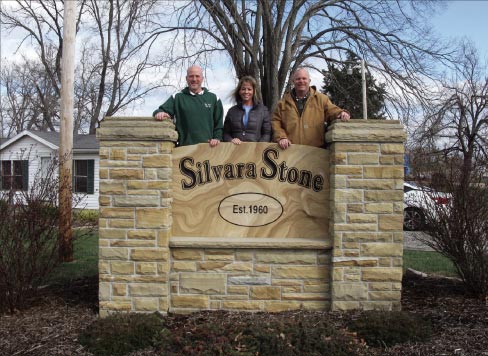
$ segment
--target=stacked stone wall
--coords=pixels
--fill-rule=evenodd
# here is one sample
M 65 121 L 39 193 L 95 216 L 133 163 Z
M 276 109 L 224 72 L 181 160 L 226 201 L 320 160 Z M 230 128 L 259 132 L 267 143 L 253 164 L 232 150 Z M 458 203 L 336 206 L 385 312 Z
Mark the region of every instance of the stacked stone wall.
M 100 228 L 99 232 L 100 316 L 119 311 L 154 312 L 187 312 L 210 309 L 261 311 L 271 312 L 292 309 L 400 309 L 403 244 L 403 158 L 405 134 L 402 125 L 395 121 L 356 120 L 346 123 L 336 122 L 329 128 L 326 139 L 330 147 L 330 217 L 328 241 L 281 239 L 242 238 L 231 242 L 214 238 L 186 239 L 172 235 L 171 155 L 177 135 L 171 122 L 155 122 L 152 118 L 114 118 L 105 119 L 97 133 L 100 140 Z

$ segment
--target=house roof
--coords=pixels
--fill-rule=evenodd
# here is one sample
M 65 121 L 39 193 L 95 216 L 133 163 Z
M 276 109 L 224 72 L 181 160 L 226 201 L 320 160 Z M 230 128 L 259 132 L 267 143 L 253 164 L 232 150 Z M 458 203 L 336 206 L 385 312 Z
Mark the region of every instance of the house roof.
M 30 130 L 25 130 L 13 137 L 0 142 L 0 149 L 3 149 L 13 143 L 25 136 L 28 136 L 40 142 L 53 149 L 59 149 L 60 143 L 60 136 L 59 132 L 50 132 Z M 99 143 L 96 138 L 96 135 L 84 135 L 75 134 L 73 137 L 73 152 L 92 151 L 99 151 Z

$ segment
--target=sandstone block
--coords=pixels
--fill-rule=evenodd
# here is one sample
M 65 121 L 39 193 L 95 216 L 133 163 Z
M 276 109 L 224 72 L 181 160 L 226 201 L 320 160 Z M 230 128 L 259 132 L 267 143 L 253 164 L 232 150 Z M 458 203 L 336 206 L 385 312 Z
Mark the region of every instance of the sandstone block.
M 170 209 L 166 208 L 136 208 L 136 226 L 139 228 L 163 228 L 171 226 Z
M 384 256 L 403 256 L 403 245 L 396 243 L 362 243 L 361 246 L 361 256 L 373 256 L 377 257 Z
M 250 295 L 251 299 L 266 300 L 279 300 L 281 297 L 281 288 L 279 287 L 267 286 L 252 286 L 250 289 Z
M 171 303 L 172 307 L 177 308 L 189 308 L 208 309 L 209 305 L 209 300 L 208 296 L 202 295 L 171 295 Z
M 161 284 L 145 283 L 138 283 L 129 285 L 129 294 L 132 296 L 146 297 L 150 297 L 167 296 L 167 289 L 166 285 Z
M 182 273 L 180 276 L 180 293 L 205 294 L 224 294 L 226 286 L 226 275 L 214 273 L 210 274 L 200 273 Z

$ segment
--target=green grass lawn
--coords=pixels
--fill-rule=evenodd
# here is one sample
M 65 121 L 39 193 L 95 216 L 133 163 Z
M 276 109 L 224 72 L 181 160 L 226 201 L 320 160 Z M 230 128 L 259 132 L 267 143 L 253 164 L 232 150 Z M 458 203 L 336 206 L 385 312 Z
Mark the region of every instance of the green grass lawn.
M 81 234 L 75 231 L 75 237 L 73 245 L 74 251 L 74 261 L 66 263 L 63 263 L 56 268 L 46 282 L 50 284 L 57 283 L 63 284 L 76 279 L 96 275 L 98 274 L 98 234 L 96 231 L 88 234 Z
M 451 261 L 437 252 L 430 251 L 426 251 L 404 250 L 404 262 L 403 260 L 404 272 L 407 268 L 411 268 L 415 270 L 430 274 L 437 274 L 445 276 L 453 277 L 457 277 L 458 275 L 454 266 Z

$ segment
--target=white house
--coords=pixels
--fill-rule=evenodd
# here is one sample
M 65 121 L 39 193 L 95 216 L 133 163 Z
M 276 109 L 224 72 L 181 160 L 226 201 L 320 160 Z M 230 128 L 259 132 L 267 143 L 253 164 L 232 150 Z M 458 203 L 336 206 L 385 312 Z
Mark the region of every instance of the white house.
M 29 130 L 25 130 L 11 138 L 0 140 L 0 190 L 13 188 L 17 190 L 26 190 L 31 187 L 37 174 L 47 167 L 51 164 L 51 159 L 58 156 L 60 137 L 59 132 L 45 132 Z M 95 135 L 73 135 L 73 193 L 84 197 L 77 207 L 88 209 L 99 209 L 99 145 Z

